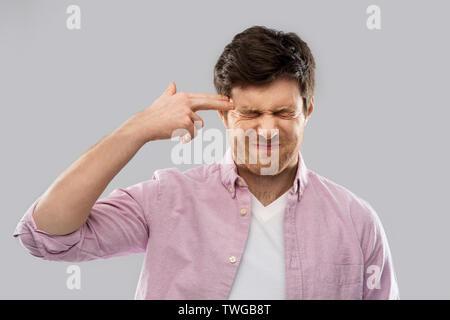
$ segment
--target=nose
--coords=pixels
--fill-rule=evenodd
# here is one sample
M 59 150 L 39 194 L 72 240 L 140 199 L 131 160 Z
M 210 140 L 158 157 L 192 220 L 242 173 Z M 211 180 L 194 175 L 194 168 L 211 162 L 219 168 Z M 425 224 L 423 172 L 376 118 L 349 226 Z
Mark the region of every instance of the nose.
M 276 118 L 272 115 L 268 114 L 263 114 L 258 118 L 260 118 L 258 124 L 257 130 L 258 134 L 268 140 L 275 138 L 278 134 L 278 126 Z

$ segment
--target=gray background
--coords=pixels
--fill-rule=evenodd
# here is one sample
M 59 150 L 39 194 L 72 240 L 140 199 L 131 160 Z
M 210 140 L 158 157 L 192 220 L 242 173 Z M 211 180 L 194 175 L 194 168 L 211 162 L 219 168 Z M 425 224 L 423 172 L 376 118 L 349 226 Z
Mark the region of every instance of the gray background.
M 297 32 L 311 47 L 317 63 L 316 106 L 306 129 L 302 151 L 307 167 L 346 187 L 372 204 L 382 221 L 389 240 L 402 299 L 448 299 L 450 282 L 448 181 L 449 177 L 448 124 L 450 114 L 448 100 L 449 47 L 448 39 L 450 3 L 446 1 L 299 1 L 25 1 L 0 1 L 0 72 L 1 206 L 0 243 L 1 249 L 0 298 L 87 299 L 133 299 L 143 258 L 139 255 L 80 263 L 81 271 L 81 291 L 66 289 L 66 268 L 73 263 L 44 261 L 30 256 L 12 236 L 15 226 L 35 198 L 41 194 L 61 172 L 91 146 L 135 113 L 151 105 L 172 80 L 180 91 L 216 93 L 212 82 L 213 67 L 223 48 L 235 34 L 253 25 L 263 25 L 281 30 Z M 176 142 L 166 140 L 146 144 L 109 185 L 102 196 L 119 187 L 127 186 L 150 178 L 156 169 L 171 167 L 170 151 Z M 382 30 L 371 31 L 366 28 L 366 9 L 372 3 L 381 7 Z M 66 7 L 74 3 L 81 7 L 81 30 L 69 31 L 66 27 Z M 207 128 L 224 128 L 215 111 L 200 111 Z M 198 165 L 180 165 L 181 170 Z

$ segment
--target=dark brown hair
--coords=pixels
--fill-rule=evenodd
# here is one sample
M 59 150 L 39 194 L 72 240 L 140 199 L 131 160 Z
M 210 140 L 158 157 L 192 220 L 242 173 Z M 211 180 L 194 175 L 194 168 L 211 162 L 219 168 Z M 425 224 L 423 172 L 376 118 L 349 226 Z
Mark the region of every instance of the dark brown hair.
M 303 99 L 303 111 L 306 117 L 310 100 L 313 95 L 315 80 L 315 61 L 307 44 L 295 33 L 291 32 L 287 33 L 262 26 L 252 26 L 234 36 L 231 42 L 225 47 L 214 68 L 214 85 L 218 94 L 230 96 L 233 86 L 264 85 L 280 78 L 289 78 L 297 81 L 300 93 Z

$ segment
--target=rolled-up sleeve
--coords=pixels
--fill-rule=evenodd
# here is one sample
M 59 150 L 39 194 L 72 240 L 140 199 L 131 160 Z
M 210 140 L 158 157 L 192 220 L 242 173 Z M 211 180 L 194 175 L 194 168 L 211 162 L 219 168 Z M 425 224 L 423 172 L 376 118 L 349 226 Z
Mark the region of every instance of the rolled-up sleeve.
M 17 225 L 13 234 L 14 237 L 19 237 L 21 244 L 32 255 L 47 260 L 76 262 L 92 260 L 102 258 L 107 258 L 145 252 L 150 234 L 151 216 L 158 206 L 159 194 L 159 180 L 155 174 L 152 179 L 141 182 L 126 188 L 116 188 L 107 196 L 96 201 L 85 223 L 78 229 L 70 234 L 62 235 L 54 235 L 37 228 L 33 215 L 35 208 L 41 197 L 37 198 L 25 213 Z
M 368 300 L 400 300 L 398 284 L 396 274 L 394 270 L 393 259 L 387 237 L 383 226 L 379 217 L 371 205 L 364 200 L 358 199 L 353 208 L 352 216 L 357 226 L 358 232 L 360 239 L 362 252 L 364 256 L 364 272 L 363 299 Z

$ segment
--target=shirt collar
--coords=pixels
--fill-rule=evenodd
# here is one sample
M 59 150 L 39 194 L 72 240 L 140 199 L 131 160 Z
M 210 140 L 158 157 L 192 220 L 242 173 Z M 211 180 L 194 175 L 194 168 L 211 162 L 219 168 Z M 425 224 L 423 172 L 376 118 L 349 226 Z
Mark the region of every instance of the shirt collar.
M 228 147 L 225 154 L 223 158 L 220 162 L 221 172 L 221 179 L 222 183 L 234 199 L 236 192 L 236 187 L 247 186 L 243 178 L 237 174 L 237 168 L 235 163 L 233 159 L 231 147 Z M 308 176 L 307 174 L 308 170 L 304 161 L 304 160 L 300 150 L 298 153 L 298 164 L 295 179 L 293 185 L 288 193 L 297 194 L 297 200 L 299 201 L 304 192 L 305 189 L 308 182 Z

